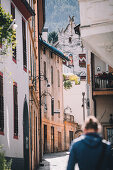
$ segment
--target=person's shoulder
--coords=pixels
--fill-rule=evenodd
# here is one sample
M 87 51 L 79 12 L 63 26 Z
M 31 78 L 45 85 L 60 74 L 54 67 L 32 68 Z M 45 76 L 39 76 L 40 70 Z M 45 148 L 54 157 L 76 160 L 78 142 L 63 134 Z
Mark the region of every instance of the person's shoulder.
M 111 143 L 108 141 L 104 139 L 103 138 L 102 143 L 107 145 L 110 146 L 111 146 Z
M 73 140 L 72 144 L 74 144 L 81 143 L 83 139 L 84 140 L 85 139 L 85 135 L 81 135 L 81 136 Z

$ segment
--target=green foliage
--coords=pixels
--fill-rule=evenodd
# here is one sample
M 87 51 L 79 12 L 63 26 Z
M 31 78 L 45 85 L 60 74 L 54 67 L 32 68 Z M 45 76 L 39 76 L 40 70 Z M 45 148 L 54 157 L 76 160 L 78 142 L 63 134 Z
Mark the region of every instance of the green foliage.
M 70 80 L 66 80 L 65 82 L 64 80 L 64 86 L 65 90 L 70 89 L 72 86 L 72 84 Z
M 16 44 L 15 46 L 16 42 L 15 40 L 16 38 L 15 39 L 16 32 L 11 28 L 10 27 L 10 26 L 13 21 L 12 16 L 5 12 L 5 11 L 0 5 L 0 44 L 4 45 L 6 47 L 2 49 L 2 53 L 5 54 L 9 46 L 13 43 L 13 48 L 15 48 Z
M 2 147 L 0 145 L 0 170 L 11 170 L 11 168 L 12 160 L 8 161 L 6 160 L 4 156 L 4 152 L 2 151 Z
M 50 33 L 49 32 L 48 38 L 48 42 L 53 44 L 58 41 L 58 34 L 54 31 Z

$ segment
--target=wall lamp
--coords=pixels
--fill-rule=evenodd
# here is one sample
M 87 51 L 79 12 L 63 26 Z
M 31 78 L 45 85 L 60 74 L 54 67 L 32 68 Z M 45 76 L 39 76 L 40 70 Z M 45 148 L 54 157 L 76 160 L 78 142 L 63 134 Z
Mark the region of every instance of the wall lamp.
M 46 76 L 42 74 L 38 75 L 40 76 L 35 76 L 32 81 L 32 84 L 37 80 L 35 79 L 46 80 L 47 84 L 47 87 L 50 87 L 50 83 L 48 83 L 48 80 Z

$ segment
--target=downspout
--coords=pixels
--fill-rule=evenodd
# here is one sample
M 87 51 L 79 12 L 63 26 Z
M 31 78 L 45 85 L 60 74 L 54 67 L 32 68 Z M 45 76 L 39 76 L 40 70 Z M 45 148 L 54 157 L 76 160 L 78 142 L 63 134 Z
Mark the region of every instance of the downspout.
M 41 72 L 40 69 L 40 46 L 39 39 L 40 35 L 39 30 L 39 11 L 38 4 L 39 0 L 37 0 L 37 6 L 38 20 L 38 58 L 39 72 L 39 107 L 40 121 L 40 138 L 39 145 L 40 149 L 39 147 L 39 152 L 40 162 L 42 162 L 42 122 L 41 107 L 41 87 L 40 72 Z

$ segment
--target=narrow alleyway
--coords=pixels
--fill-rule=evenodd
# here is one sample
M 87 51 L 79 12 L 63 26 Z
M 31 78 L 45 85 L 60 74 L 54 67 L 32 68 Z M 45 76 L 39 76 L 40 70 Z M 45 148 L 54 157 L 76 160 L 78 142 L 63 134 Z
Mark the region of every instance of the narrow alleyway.
M 59 152 L 61 153 L 57 153 L 45 154 L 43 158 L 43 163 L 42 161 L 43 166 L 41 166 L 37 169 L 40 170 L 66 170 L 68 160 L 69 154 L 69 152 Z M 78 169 L 77 167 L 76 170 Z

